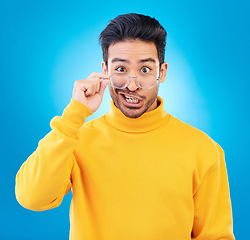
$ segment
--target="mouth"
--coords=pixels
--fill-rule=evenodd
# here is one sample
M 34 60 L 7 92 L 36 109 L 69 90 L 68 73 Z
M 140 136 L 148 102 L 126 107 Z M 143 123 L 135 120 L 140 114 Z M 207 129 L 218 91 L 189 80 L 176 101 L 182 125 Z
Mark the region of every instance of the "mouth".
M 126 107 L 135 108 L 140 108 L 142 105 L 142 99 L 136 96 L 128 94 L 123 93 L 119 93 L 120 97 L 121 96 L 123 103 Z

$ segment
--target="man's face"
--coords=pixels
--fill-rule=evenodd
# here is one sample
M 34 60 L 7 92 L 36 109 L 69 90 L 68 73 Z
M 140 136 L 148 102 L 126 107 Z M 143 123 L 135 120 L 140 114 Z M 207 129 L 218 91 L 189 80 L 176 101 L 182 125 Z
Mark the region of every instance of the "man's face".
M 157 107 L 157 99 L 159 83 L 165 80 L 167 68 L 167 63 L 163 63 L 160 71 L 158 55 L 156 47 L 154 43 L 137 40 L 129 40 L 123 41 L 110 46 L 108 50 L 108 66 L 106 66 L 104 62 L 102 64 L 103 72 L 111 75 L 115 73 L 125 73 L 131 77 L 137 77 L 141 74 L 149 73 L 161 78 L 154 87 L 150 89 L 143 89 L 136 85 L 136 78 L 131 78 L 130 84 L 125 89 L 115 89 L 109 82 L 109 89 L 112 100 L 113 99 L 115 106 L 119 108 L 124 115 L 130 118 L 138 118 L 144 113 L 152 110 Z

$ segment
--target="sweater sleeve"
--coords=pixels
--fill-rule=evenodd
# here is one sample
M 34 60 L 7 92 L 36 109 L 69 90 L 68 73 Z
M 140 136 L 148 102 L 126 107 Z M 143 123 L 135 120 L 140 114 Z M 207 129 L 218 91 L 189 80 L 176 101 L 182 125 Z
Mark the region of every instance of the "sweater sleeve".
M 224 156 L 224 152 L 220 146 L 216 143 L 218 151 L 218 159 L 217 163 L 210 168 L 207 172 L 202 180 L 197 192 L 195 193 L 194 200 L 194 211 L 195 211 L 193 228 L 192 235 L 192 240 L 234 240 L 232 216 L 232 212 L 228 180 L 226 166 Z
M 42 140 L 40 140 L 36 151 L 23 163 L 16 176 L 16 183 L 15 190 L 17 201 L 24 207 L 36 211 L 41 211 L 57 207 L 62 202 L 64 195 L 70 191 L 71 187 L 71 172 L 74 162 L 74 156 L 73 152 L 77 145 L 79 137 L 79 130 L 85 121 L 86 117 L 92 114 L 91 110 L 81 103 L 71 98 L 71 101 L 64 111 L 62 116 L 57 116 L 52 119 L 50 124 L 52 129 Z

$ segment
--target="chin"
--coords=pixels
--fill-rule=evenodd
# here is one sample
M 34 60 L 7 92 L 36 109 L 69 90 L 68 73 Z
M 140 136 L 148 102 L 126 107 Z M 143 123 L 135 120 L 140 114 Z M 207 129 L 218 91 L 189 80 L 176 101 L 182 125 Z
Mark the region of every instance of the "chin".
M 131 118 L 135 118 L 133 119 L 138 118 L 146 112 L 147 111 L 139 111 L 141 112 L 134 110 L 128 111 L 124 111 L 124 110 L 120 108 L 121 111 L 126 117 Z
M 146 112 L 148 111 L 149 106 L 145 105 L 147 106 L 144 105 L 139 108 L 128 107 L 123 105 L 123 104 L 118 101 L 116 102 L 114 102 L 117 108 L 119 108 L 119 109 L 126 117 L 136 119 L 134 118 L 139 118 L 141 116 Z

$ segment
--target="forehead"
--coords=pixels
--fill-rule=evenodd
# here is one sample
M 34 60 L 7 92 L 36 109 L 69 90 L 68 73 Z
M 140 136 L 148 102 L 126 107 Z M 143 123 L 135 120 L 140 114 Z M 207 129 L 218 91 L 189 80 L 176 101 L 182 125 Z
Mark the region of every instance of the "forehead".
M 109 46 L 108 53 L 108 63 L 111 64 L 113 59 L 119 58 L 122 59 L 126 59 L 129 63 L 133 63 L 138 62 L 143 59 L 150 59 L 148 58 L 154 59 L 156 64 L 160 63 L 159 62 L 157 51 L 157 49 L 154 43 L 152 42 L 146 42 L 138 40 L 128 40 L 120 42 L 119 42 Z

